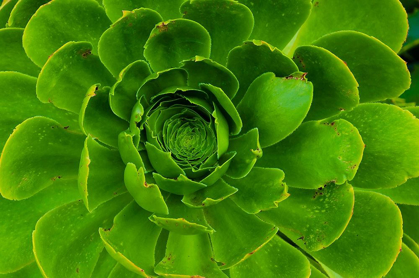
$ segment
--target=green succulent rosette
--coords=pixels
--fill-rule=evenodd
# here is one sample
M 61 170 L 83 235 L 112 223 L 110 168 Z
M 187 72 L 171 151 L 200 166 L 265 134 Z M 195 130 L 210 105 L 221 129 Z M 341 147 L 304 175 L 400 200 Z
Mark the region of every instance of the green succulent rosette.
M 404 109 L 384 102 L 401 95 L 410 85 L 410 76 L 405 62 L 396 54 L 401 48 L 408 30 L 406 14 L 399 0 L 268 0 L 264 1 L 186 0 L 5 0 L 0 8 L 0 145 L 2 149 L 0 170 L 0 277 L 264 277 L 419 277 L 419 193 L 419 111 L 416 106 Z

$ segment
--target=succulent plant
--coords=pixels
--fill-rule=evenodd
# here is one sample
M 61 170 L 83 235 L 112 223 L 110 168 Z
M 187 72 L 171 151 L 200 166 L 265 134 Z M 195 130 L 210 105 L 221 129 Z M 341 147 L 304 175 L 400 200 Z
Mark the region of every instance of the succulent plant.
M 419 277 L 419 119 L 419 107 L 401 108 L 384 102 L 399 96 L 410 87 L 410 76 L 405 62 L 396 54 L 402 47 L 408 28 L 406 12 L 398 0 L 185 0 L 4 0 L 0 10 L 0 124 L 0 192 L 0 269 L 1 277 L 257 277 Z

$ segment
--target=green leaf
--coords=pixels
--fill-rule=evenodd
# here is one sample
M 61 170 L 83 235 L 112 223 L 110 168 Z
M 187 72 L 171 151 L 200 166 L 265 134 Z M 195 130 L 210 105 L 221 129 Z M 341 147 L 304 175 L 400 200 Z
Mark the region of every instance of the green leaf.
M 103 146 L 90 136 L 86 138 L 81 156 L 80 163 L 78 181 L 80 193 L 88 211 L 92 211 L 101 204 L 113 198 L 118 194 L 126 192 L 126 189 L 123 182 L 124 172 L 124 165 L 117 150 L 113 150 Z
M 239 179 L 235 179 L 224 177 L 224 180 L 230 185 L 238 189 L 237 193 L 231 196 L 231 198 L 241 209 L 250 214 L 254 214 L 259 212 L 262 210 L 268 210 L 272 208 L 276 208 L 278 204 L 289 196 L 287 192 L 288 187 L 282 182 L 284 178 L 284 173 L 281 169 L 255 167 L 243 178 Z
M 311 271 L 311 273 L 310 278 L 328 278 L 328 276 L 324 273 L 319 270 L 319 269 L 312 265 L 310 265 Z M 331 278 L 333 278 L 332 276 Z
M 0 61 L 0 71 L 16 71 L 37 77 L 41 69 L 33 63 L 27 56 L 22 46 L 22 41 L 23 29 L 17 28 L 9 28 L 5 29 L 0 29 L 0 48 L 2 51 L 2 57 Z
M 292 133 L 301 123 L 308 113 L 313 97 L 313 86 L 299 73 L 295 73 L 291 76 L 283 78 L 276 77 L 274 73 L 270 72 L 261 75 L 251 84 L 239 105 L 238 104 L 237 109 L 243 120 L 243 127 L 242 131 L 245 132 L 257 127 L 260 135 L 260 143 L 263 148 L 274 144 L 282 140 Z M 281 123 L 279 126 L 278 121 Z
M 99 6 L 98 2 L 91 0 L 56 0 L 46 5 L 42 6 L 29 21 L 25 29 L 23 37 L 23 46 L 29 58 L 37 65 L 42 67 L 48 59 L 49 56 L 66 43 L 72 41 L 88 41 L 93 46 L 92 50 L 93 54 L 97 54 L 97 47 L 100 36 L 107 29 L 111 23 L 107 17 L 103 8 Z
M 120 264 L 116 264 L 109 275 L 108 278 L 138 278 L 139 276 L 138 274 L 131 271 L 126 268 Z
M 341 185 L 331 183 L 316 190 L 290 188 L 289 192 L 291 196 L 282 202 L 278 204 L 278 208 L 262 212 L 258 214 L 261 219 L 278 227 L 283 233 L 296 242 L 302 241 L 305 248 L 312 251 L 316 251 L 327 247 L 341 236 L 348 224 L 352 216 L 354 204 L 354 192 L 352 186 L 346 183 Z
M 285 181 L 289 187 L 293 187 L 311 189 L 316 189 L 330 182 L 341 184 L 348 180 L 353 180 L 363 156 L 364 144 L 358 131 L 353 125 L 345 120 L 336 120 L 330 122 L 326 121 L 313 121 L 302 124 L 293 134 L 274 146 L 264 149 L 264 157 L 258 161 L 258 166 L 267 167 L 273 167 L 281 169 L 285 172 Z M 321 142 L 321 146 L 319 149 L 319 142 Z
M 259 133 L 257 127 L 240 136 L 230 139 L 229 145 L 228 152 L 236 152 L 237 154 L 232 160 L 230 164 L 229 168 L 226 174 L 230 177 L 236 179 L 245 177 L 251 170 L 256 162 L 258 158 L 262 157 L 262 150 L 259 143 Z
M 152 69 L 156 72 L 180 66 L 180 62 L 191 58 L 195 56 L 202 56 L 206 58 L 209 58 L 211 51 L 211 38 L 207 30 L 200 24 L 191 20 L 183 19 L 175 19 L 158 24 L 151 32 L 149 39 L 148 39 L 144 48 L 144 56 L 148 61 Z
M 41 103 L 36 96 L 36 78 L 31 77 L 17 72 L 0 72 L 0 112 L 1 116 L 0 121 L 0 149 L 2 149 L 7 139 L 15 127 L 23 121 L 31 117 L 41 115 L 55 119 L 63 125 L 72 130 L 78 130 L 78 119 L 77 115 L 70 112 L 61 110 L 49 103 L 45 104 Z
M 248 214 L 243 211 L 230 200 L 228 199 L 224 201 L 204 209 L 205 217 L 209 224 L 215 231 L 211 236 L 211 240 L 213 247 L 215 260 L 221 263 L 221 268 L 226 269 L 243 261 L 272 239 L 275 235 L 278 229 L 273 226 L 262 221 L 254 215 Z
M 202 83 L 211 84 L 222 89 L 229 98 L 232 99 L 238 91 L 239 87 L 239 83 L 237 79 L 231 71 L 222 65 L 216 62 L 206 58 L 197 56 L 189 60 L 184 61 L 182 66 L 188 73 L 188 85 L 194 88 L 200 89 L 199 84 Z
M 419 247 L 418 243 L 417 243 L 409 236 L 405 233 L 403 235 L 403 244 L 406 244 L 409 248 L 411 250 L 419 257 Z
M 260 75 L 267 72 L 272 72 L 279 77 L 288 76 L 299 70 L 293 61 L 276 48 L 263 41 L 254 40 L 245 42 L 240 46 L 238 46 L 231 50 L 228 56 L 227 66 L 235 75 L 239 81 L 240 85 L 239 90 L 233 100 L 233 104 L 237 105 L 241 101 L 251 83 Z
M 380 188 L 391 188 L 403 184 L 409 178 L 419 176 L 419 140 L 419 120 L 414 117 L 411 113 L 393 105 L 381 104 L 362 104 L 351 111 L 340 114 L 339 117 L 349 121 L 358 128 L 363 140 L 366 145 L 362 162 L 356 175 L 351 184 L 356 187 L 369 188 L 367 189 Z
M 7 25 L 10 27 L 16 27 L 25 28 L 27 24 L 31 18 L 41 6 L 49 2 L 48 0 L 19 0 L 14 7 L 10 14 Z
M 0 216 L 2 220 L 0 223 L 0 255 L 2 259 L 0 262 L 0 273 L 5 273 L 14 272 L 34 261 L 31 235 L 36 223 L 40 217 L 50 210 L 70 202 L 76 201 L 79 197 L 76 181 L 57 181 L 53 185 L 38 193 L 31 198 L 19 201 L 11 201 L 0 197 Z M 29 276 L 20 276 L 24 278 Z
M 310 15 L 308 19 L 300 30 L 294 46 L 306 45 L 311 43 L 322 36 L 336 31 L 347 30 L 352 30 L 364 33 L 375 37 L 389 46 L 396 52 L 401 49 L 401 47 L 406 38 L 408 28 L 407 15 L 401 3 L 397 0 L 389 0 L 384 2 L 380 0 L 370 0 L 367 2 L 363 0 L 317 0 L 313 2 L 313 7 Z
M 382 277 L 389 271 L 400 251 L 402 234 L 402 220 L 400 212 L 396 205 L 389 198 L 377 193 L 367 192 L 356 192 L 353 217 L 345 231 L 339 239 L 327 248 L 319 251 L 310 253 L 316 259 L 343 277 Z
M 79 116 L 80 116 L 79 120 L 80 126 L 86 135 L 89 135 L 110 146 L 116 148 L 118 147 L 118 135 L 129 127 L 129 124 L 115 115 L 109 105 L 109 87 L 105 87 L 101 88 L 97 85 L 93 85 L 88 91 L 84 99 Z
M 100 228 L 99 232 L 101 237 L 109 254 L 122 265 L 131 271 L 136 273 L 143 277 L 149 277 L 154 274 L 154 252 L 161 229 L 148 220 L 150 213 L 142 209 L 133 201 L 128 205 L 115 217 L 113 227 L 109 229 Z
M 232 152 L 224 154 L 220 159 L 219 158 L 218 164 L 210 174 L 199 182 L 208 186 L 211 186 L 217 182 L 220 178 L 224 176 L 228 169 L 232 160 L 235 157 L 236 153 Z
M 300 70 L 304 72 L 308 72 L 307 77 L 313 84 L 314 89 L 312 106 L 305 120 L 317 120 L 332 116 L 339 113 L 344 110 L 350 110 L 359 104 L 358 82 L 346 64 L 335 55 L 324 48 L 313 46 L 302 46 L 295 51 L 293 59 L 297 64 Z
M 145 167 L 145 164 L 140 153 L 134 145 L 133 136 L 124 132 L 122 132 L 118 137 L 118 149 L 120 153 L 122 159 L 125 164 L 132 163 L 139 169 L 140 168 Z M 149 172 L 148 166 L 145 170 L 146 173 Z
M 179 8 L 184 1 L 185 0 L 120 0 L 116 1 L 112 0 L 103 0 L 103 5 L 105 6 L 106 12 L 109 17 L 112 21 L 116 21 L 123 15 L 123 11 L 130 11 L 139 8 L 147 8 L 158 11 L 162 16 L 166 20 L 170 19 L 179 18 L 181 15 Z
M 112 76 L 102 64 L 97 56 L 92 54 L 92 47 L 90 43 L 84 42 L 69 42 L 54 53 L 44 66 L 39 76 L 37 84 L 37 95 L 40 101 L 45 103 L 49 102 L 53 103 L 56 107 L 70 111 L 79 114 L 82 104 L 88 90 L 92 85 L 100 83 L 102 86 L 112 85 L 115 81 Z M 55 0 L 54 2 L 60 2 L 60 0 Z
M 9 138 L 2 152 L 0 168 L 0 184 L 1 194 L 8 199 L 19 200 L 28 198 L 45 188 L 51 185 L 57 180 L 61 179 L 66 180 L 76 180 L 77 178 L 80 155 L 83 144 L 84 136 L 77 132 L 67 129 L 55 121 L 44 117 L 35 117 L 27 120 L 17 126 L 13 133 Z M 22 146 L 26 147 L 22 152 Z
M 223 179 L 219 179 L 214 185 L 202 189 L 187 195 L 182 198 L 182 202 L 188 206 L 194 208 L 201 208 L 217 204 L 223 200 L 226 199 L 238 191 L 239 190 L 235 188 L 226 183 Z
M 40 271 L 36 263 L 37 262 L 33 262 L 28 265 L 17 271 L 12 273 L 2 274 L 0 274 L 0 277 L 3 278 L 20 278 L 24 277 L 39 278 L 43 278 L 43 276 Z
M 411 178 L 401 185 L 397 187 L 393 188 L 383 189 L 378 189 L 372 190 L 375 192 L 380 193 L 389 197 L 397 204 L 414 205 L 419 205 L 419 178 Z
M 143 52 L 143 48 L 149 36 L 155 25 L 163 20 L 159 14 L 156 11 L 142 8 L 143 9 L 137 9 L 131 12 L 126 12 L 123 17 L 116 22 L 107 30 L 103 33 L 99 41 L 98 50 L 100 58 L 103 63 L 115 77 L 128 65 L 137 60 L 144 60 Z
M 145 147 L 147 151 L 148 156 L 152 165 L 154 169 L 164 177 L 169 178 L 176 178 L 180 175 L 184 175 L 185 173 L 176 163 L 169 152 L 165 152 L 159 149 L 155 146 L 147 142 L 146 141 Z
M 102 251 L 91 276 L 93 278 L 95 278 L 108 277 L 112 270 L 114 268 L 117 263 L 109 254 L 105 248 Z
M 187 195 L 199 190 L 207 187 L 207 185 L 203 183 L 194 181 L 185 176 L 186 175 L 181 174 L 177 177 L 173 178 L 166 178 L 157 172 L 153 173 L 153 179 L 155 179 L 158 186 L 165 191 L 178 195 Z
M 419 258 L 415 254 L 406 244 L 402 244 L 402 247 L 400 253 L 397 258 L 393 266 L 390 271 L 385 277 L 387 278 L 410 277 L 408 276 L 414 277 L 419 275 Z
M 144 172 L 144 168 L 139 168 L 138 171 L 135 165 L 131 163 L 128 163 L 125 169 L 124 177 L 125 185 L 130 193 L 133 197 L 137 204 L 144 209 L 151 212 L 162 214 L 168 214 L 169 212 L 167 206 L 158 186 L 154 184 L 148 184 L 145 177 Z
M 82 202 L 78 201 L 59 207 L 47 213 L 37 222 L 33 236 L 33 247 L 36 260 L 44 276 L 51 277 L 69 277 L 74 276 L 89 277 L 93 271 L 104 245 L 100 238 L 98 231 L 99 227 L 110 229 L 113 218 L 131 199 L 128 194 L 124 194 L 100 206 L 94 211 L 89 213 Z
M 187 206 L 181 202 L 181 196 L 173 195 L 173 194 L 168 197 L 166 201 L 169 211 L 169 215 L 154 214 L 150 217 L 150 221 L 154 222 L 158 226 L 170 231 L 171 232 L 180 234 L 185 235 L 193 235 L 203 233 L 214 233 L 213 229 L 209 226 L 206 220 L 202 209 L 198 209 L 192 208 Z
M 419 220 L 419 206 L 399 205 L 398 206 L 402 213 L 403 219 L 403 232 L 409 235 L 411 239 L 415 241 L 415 242 L 419 242 L 419 231 L 417 228 L 417 224 Z
M 193 277 L 227 278 L 227 277 L 218 267 L 215 261 L 213 261 L 213 256 L 208 235 L 204 234 L 200 234 L 191 236 L 186 236 L 171 232 L 167 244 L 166 255 L 160 263 L 156 267 L 156 273 L 166 277 L 183 277 L 187 275 Z
M 311 8 L 311 0 L 267 0 L 263 1 L 241 0 L 237 0 L 241 3 L 245 4 L 252 12 L 255 19 L 255 24 L 251 38 L 265 41 L 281 49 L 283 49 L 294 36 L 305 21 L 309 15 Z
M 0 9 L 0 29 L 3 28 L 5 28 L 9 17 L 12 10 L 18 1 L 19 0 L 4 0 L 2 4 L 1 2 Z
M 130 121 L 130 119 L 134 105 L 137 101 L 136 97 L 137 91 L 143 82 L 151 73 L 150 69 L 148 65 L 145 61 L 139 60 L 128 65 L 119 75 L 118 81 L 115 84 L 111 89 L 109 98 L 110 106 L 113 112 L 119 117 L 127 121 Z
M 240 44 L 244 41 L 248 39 L 253 30 L 254 20 L 253 15 L 249 8 L 244 5 L 232 0 L 202 1 L 190 0 L 185 2 L 184 2 L 180 9 L 183 15 L 183 17 L 198 22 L 209 32 L 212 41 L 211 52 L 211 58 L 216 61 L 222 64 L 226 63 L 228 52 L 234 47 Z
M 359 94 L 361 102 L 369 102 L 383 100 L 400 96 L 406 90 L 410 88 L 410 75 L 405 62 L 390 48 L 375 38 L 358 32 L 348 31 L 333 33 L 325 36 L 314 42 L 315 45 L 322 47 L 330 51 L 344 61 L 352 72 L 359 84 Z
M 230 272 L 231 278 L 263 277 L 268 277 L 301 278 L 311 277 L 310 263 L 305 256 L 278 236 L 274 236 L 267 244 L 243 262 L 231 268 Z

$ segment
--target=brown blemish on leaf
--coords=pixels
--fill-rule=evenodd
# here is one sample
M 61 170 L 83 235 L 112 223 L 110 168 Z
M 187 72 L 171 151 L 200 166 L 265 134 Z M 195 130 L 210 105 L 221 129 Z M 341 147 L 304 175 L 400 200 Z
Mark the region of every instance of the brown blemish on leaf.
M 157 25 L 157 30 L 158 28 L 159 32 L 165 32 L 169 29 L 168 28 L 169 23 L 163 22 L 161 24 Z
M 65 129 L 66 130 L 70 127 L 68 126 L 62 127 Z
M 316 1 L 314 5 L 314 7 L 319 7 L 319 1 Z
M 84 58 L 86 58 L 92 54 L 91 50 L 89 49 L 85 49 L 87 50 L 81 50 L 79 54 Z

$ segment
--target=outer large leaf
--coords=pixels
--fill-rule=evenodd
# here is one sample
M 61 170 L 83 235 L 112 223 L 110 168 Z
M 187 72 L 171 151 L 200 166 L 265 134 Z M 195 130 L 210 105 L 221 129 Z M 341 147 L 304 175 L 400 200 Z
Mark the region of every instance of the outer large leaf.
M 404 232 L 408 234 L 416 243 L 419 242 L 419 231 L 417 228 L 417 224 L 419 220 L 419 206 L 399 205 L 399 207 L 402 213 L 403 217 L 403 228 Z
M 19 0 L 6 0 L 2 2 L 0 6 L 0 28 L 5 28 L 6 23 L 13 8 L 17 2 Z
M 84 136 L 78 133 L 65 128 L 55 121 L 44 117 L 34 117 L 25 121 L 17 127 L 9 138 L 3 150 L 0 162 L 0 187 L 3 197 L 10 199 L 24 199 L 31 196 L 54 183 L 54 181 L 59 179 L 68 180 L 73 180 L 77 179 L 78 167 Z M 22 146 L 26 147 L 22 151 Z
M 385 277 L 387 278 L 410 277 L 415 277 L 419 276 L 419 259 L 415 253 L 405 244 L 403 244 L 400 253 L 397 258 L 396 261 L 390 271 Z
M 117 263 L 109 254 L 106 249 L 107 248 L 104 248 L 100 255 L 100 256 L 97 262 L 94 270 L 91 276 L 93 278 L 97 278 L 108 277 L 108 276 L 111 272 Z
M 39 278 L 43 278 L 43 276 L 38 267 L 36 263 L 37 262 L 34 262 L 30 264 L 21 269 L 16 272 L 5 274 L 0 274 L 0 277 L 3 278 L 20 278 L 24 277 Z
M 413 179 L 408 179 L 405 183 L 395 188 L 383 189 L 375 189 L 374 191 L 385 195 L 390 197 L 392 200 L 398 204 L 413 205 L 419 205 L 419 178 L 411 178 Z
M 47 0 L 19 0 L 11 12 L 10 15 L 7 25 L 11 27 L 19 27 L 24 28 L 30 19 L 40 6 L 50 1 Z

